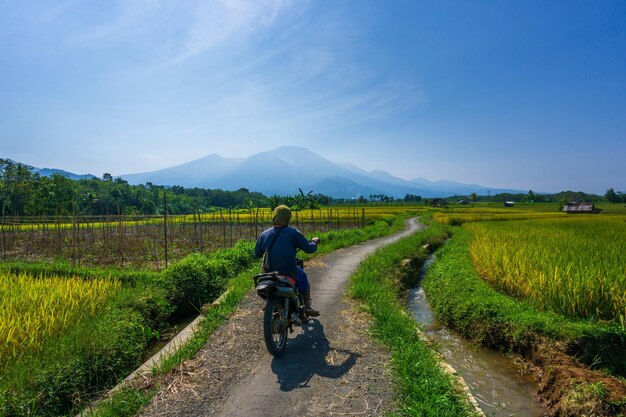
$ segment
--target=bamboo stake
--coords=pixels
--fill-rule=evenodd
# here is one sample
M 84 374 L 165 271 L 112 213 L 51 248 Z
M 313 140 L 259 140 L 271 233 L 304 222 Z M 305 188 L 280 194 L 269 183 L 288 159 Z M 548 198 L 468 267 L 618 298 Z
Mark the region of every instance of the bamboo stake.
M 163 200 L 164 204 L 164 222 L 163 220 L 164 228 L 164 248 L 165 266 L 167 269 L 168 265 L 168 251 L 167 224 L 167 206 L 166 191 L 164 190 Z

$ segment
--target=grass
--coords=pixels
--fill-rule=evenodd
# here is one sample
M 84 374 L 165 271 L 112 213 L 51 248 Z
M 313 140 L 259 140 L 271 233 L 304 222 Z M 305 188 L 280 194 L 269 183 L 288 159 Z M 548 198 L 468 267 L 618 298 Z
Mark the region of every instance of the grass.
M 141 391 L 129 389 L 122 389 L 115 397 L 105 400 L 99 405 L 98 409 L 93 411 L 91 416 L 96 417 L 129 417 L 135 415 L 143 406 L 147 405 L 156 393 L 156 390 Z
M 45 262 L 29 262 L 15 261 L 13 262 L 4 262 L 0 263 L 0 274 L 7 273 L 17 274 L 24 273 L 32 276 L 43 277 L 78 277 L 83 280 L 104 279 L 115 279 L 125 285 L 135 286 L 143 282 L 149 282 L 158 279 L 159 273 L 151 271 L 133 269 L 129 268 L 101 267 L 96 267 L 74 266 L 71 262 L 63 261 L 57 261 L 49 263 Z
M 472 415 L 472 410 L 467 401 L 457 390 L 451 378 L 440 369 L 436 355 L 420 340 L 418 324 L 407 313 L 404 306 L 405 290 L 410 281 L 400 267 L 404 258 L 413 258 L 423 261 L 426 257 L 426 251 L 420 248 L 423 243 L 442 243 L 447 235 L 441 226 L 434 226 L 425 231 L 410 236 L 379 250 L 363 262 L 351 278 L 349 294 L 361 303 L 362 308 L 371 314 L 373 319 L 372 330 L 373 335 L 389 348 L 398 396 L 396 416 L 461 416 Z

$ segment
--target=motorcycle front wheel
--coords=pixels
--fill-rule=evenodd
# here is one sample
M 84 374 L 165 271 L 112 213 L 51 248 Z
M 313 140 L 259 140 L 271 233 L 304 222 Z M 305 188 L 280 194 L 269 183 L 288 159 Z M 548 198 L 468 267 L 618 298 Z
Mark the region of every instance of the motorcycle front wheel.
M 264 314 L 264 337 L 267 349 L 270 354 L 276 357 L 280 356 L 285 351 L 287 340 L 287 332 L 288 328 L 283 305 L 283 300 L 272 297 L 268 298 Z

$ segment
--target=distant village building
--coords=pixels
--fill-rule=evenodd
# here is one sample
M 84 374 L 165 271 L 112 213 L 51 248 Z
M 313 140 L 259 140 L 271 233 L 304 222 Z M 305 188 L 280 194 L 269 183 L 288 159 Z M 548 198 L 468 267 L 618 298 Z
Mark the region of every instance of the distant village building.
M 505 207 L 514 207 L 515 203 L 516 202 L 510 201 L 505 201 L 504 204 Z
M 562 209 L 563 212 L 570 213 L 587 213 L 587 214 L 591 213 L 596 214 L 594 213 L 599 213 L 603 210 L 595 208 L 594 203 L 590 202 L 571 202 L 565 204 Z
M 430 201 L 430 205 L 433 207 L 443 208 L 447 208 L 448 206 L 448 204 L 446 200 L 442 198 L 434 198 Z

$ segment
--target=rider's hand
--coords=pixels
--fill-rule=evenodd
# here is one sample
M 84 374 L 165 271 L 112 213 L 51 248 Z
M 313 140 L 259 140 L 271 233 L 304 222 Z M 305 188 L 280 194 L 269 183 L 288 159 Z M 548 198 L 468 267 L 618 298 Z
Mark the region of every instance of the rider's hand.
M 310 240 L 314 242 L 317 244 L 321 243 L 320 242 L 320 238 L 319 237 L 315 237 Z

